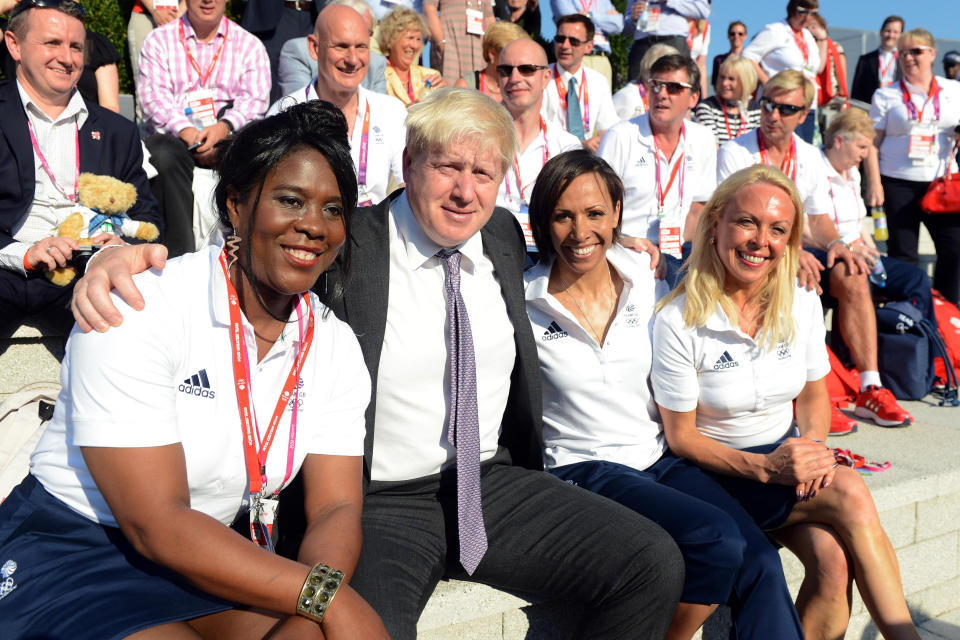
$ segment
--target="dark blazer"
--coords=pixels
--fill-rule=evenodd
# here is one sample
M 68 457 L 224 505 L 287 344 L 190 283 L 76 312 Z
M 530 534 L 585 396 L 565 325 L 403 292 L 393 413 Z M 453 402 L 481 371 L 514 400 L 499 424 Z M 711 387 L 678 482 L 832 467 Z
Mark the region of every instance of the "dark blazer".
M 260 33 L 272 31 L 278 26 L 281 15 L 284 9 L 284 0 L 248 0 L 241 23 L 244 29 L 252 33 Z M 314 10 L 311 15 L 317 15 L 326 4 L 328 0 L 313 0 Z
M 853 79 L 850 97 L 868 104 L 871 103 L 873 93 L 880 87 L 879 62 L 879 50 L 874 50 L 859 57 Z M 901 76 L 899 62 L 895 62 L 896 70 L 895 76 L 898 80 Z
M 493 264 L 514 330 L 516 353 L 509 395 L 501 426 L 500 444 L 509 451 L 513 464 L 532 469 L 542 470 L 542 417 L 537 349 L 526 311 L 522 273 L 526 255 L 521 229 L 513 215 L 503 209 L 496 209 L 488 222 L 481 230 L 484 252 Z M 344 282 L 336 265 L 321 278 L 315 290 L 339 318 L 350 324 L 357 336 L 372 380 L 372 397 L 366 413 L 366 428 L 364 477 L 368 481 L 372 453 L 377 382 L 376 378 L 384 338 L 389 287 L 389 267 L 388 220 L 390 203 L 403 192 L 397 191 L 376 206 L 358 211 L 351 221 L 351 265 L 348 279 Z M 334 294 L 341 285 L 344 289 L 341 297 Z
M 138 195 L 137 200 L 128 213 L 132 219 L 153 222 L 162 232 L 163 224 L 159 210 L 142 167 L 143 155 L 138 133 L 134 124 L 120 115 L 85 101 L 89 114 L 79 132 L 80 171 L 111 176 L 134 185 Z M 0 86 L 0 248 L 13 242 L 12 230 L 25 216 L 33 202 L 35 189 L 35 166 L 26 113 L 21 102 L 15 80 Z

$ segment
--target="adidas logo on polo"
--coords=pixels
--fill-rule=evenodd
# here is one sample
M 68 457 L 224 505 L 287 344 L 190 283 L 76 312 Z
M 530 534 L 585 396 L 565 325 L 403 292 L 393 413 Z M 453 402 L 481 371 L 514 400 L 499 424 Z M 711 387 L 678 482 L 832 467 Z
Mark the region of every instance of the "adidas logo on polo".
M 718 359 L 713 368 L 714 370 L 718 370 L 734 368 L 739 366 L 739 363 L 730 355 L 728 351 L 724 351 L 721 357 Z
M 189 378 L 185 379 L 178 387 L 178 391 L 194 396 L 211 399 L 215 398 L 215 393 L 211 388 L 205 369 L 201 369 Z
M 568 333 L 561 328 L 556 321 L 552 321 L 543 334 L 542 333 L 541 340 L 544 341 L 553 340 L 568 337 Z

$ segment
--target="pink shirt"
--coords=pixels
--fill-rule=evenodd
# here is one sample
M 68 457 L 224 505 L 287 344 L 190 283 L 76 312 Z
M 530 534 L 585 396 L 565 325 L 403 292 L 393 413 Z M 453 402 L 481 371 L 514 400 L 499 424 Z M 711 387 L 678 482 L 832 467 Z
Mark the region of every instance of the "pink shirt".
M 199 42 L 185 14 L 180 18 L 150 32 L 144 41 L 140 57 L 137 87 L 139 101 L 148 132 L 176 134 L 192 125 L 184 113 L 187 92 L 205 87 L 213 91 L 215 107 L 218 113 L 229 101 L 234 102 L 221 118 L 227 120 L 238 129 L 252 119 L 260 117 L 267 110 L 271 83 L 269 59 L 261 41 L 227 18 L 223 18 L 216 34 L 210 42 Z M 216 61 L 205 84 L 187 54 L 188 50 L 205 76 L 215 57 Z M 181 24 L 184 38 L 181 42 Z

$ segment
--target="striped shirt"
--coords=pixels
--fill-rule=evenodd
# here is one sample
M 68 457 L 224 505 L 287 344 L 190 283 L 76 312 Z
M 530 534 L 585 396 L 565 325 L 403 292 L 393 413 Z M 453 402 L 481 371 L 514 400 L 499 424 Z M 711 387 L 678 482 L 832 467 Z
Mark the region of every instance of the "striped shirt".
M 215 36 L 210 42 L 199 42 L 186 14 L 179 19 L 153 30 L 144 40 L 140 57 L 137 87 L 139 101 L 148 132 L 177 134 L 182 130 L 193 125 L 184 113 L 187 93 L 203 87 L 200 76 L 188 57 L 187 49 L 205 76 L 222 44 L 223 48 L 204 86 L 213 91 L 216 112 L 230 105 L 219 118 L 228 120 L 235 129 L 262 115 L 268 107 L 271 82 L 269 60 L 263 44 L 255 37 L 227 18 L 223 18 Z M 182 24 L 184 40 L 179 39 Z
M 718 145 L 722 145 L 732 137 L 736 137 L 753 130 L 759 128 L 761 120 L 761 110 L 758 102 L 751 101 L 743 112 L 742 118 L 738 115 L 728 114 L 726 118 L 719 102 L 715 96 L 710 96 L 699 103 L 694 110 L 695 120 L 708 128 L 713 132 L 717 140 Z

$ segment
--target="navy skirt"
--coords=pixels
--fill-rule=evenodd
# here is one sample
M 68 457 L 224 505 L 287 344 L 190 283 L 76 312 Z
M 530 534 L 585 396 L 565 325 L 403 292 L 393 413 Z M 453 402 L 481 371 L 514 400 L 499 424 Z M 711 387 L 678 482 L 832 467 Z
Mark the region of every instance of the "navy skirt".
M 31 474 L 0 505 L 0 634 L 5 640 L 26 639 L 81 639 L 100 640 L 119 639 L 141 630 L 162 624 L 192 619 L 234 608 L 239 605 L 212 596 L 190 585 L 178 574 L 149 561 L 136 551 L 118 528 L 100 525 L 75 512 L 45 490 Z

